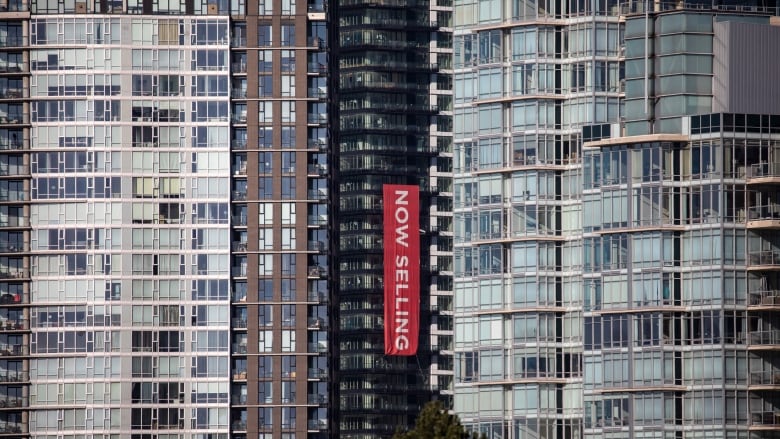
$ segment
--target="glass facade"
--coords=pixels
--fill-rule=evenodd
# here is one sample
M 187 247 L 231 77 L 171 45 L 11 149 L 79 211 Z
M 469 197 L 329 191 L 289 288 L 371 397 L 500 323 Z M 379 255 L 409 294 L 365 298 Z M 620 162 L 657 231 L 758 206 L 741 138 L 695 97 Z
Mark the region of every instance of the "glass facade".
M 710 114 L 713 95 L 713 20 L 737 20 L 768 23 L 776 8 L 746 7 L 746 14 L 721 6 L 656 3 L 646 19 L 643 4 L 584 4 L 573 2 L 506 5 L 488 1 L 456 3 L 454 39 L 454 127 L 455 411 L 469 428 L 492 437 L 517 438 L 777 438 L 775 368 L 774 249 L 774 180 L 775 116 Z
M 338 94 L 338 126 L 334 131 L 334 151 L 338 165 L 334 188 L 338 192 L 334 205 L 337 215 L 334 243 L 337 247 L 337 307 L 332 310 L 338 317 L 338 351 L 334 366 L 337 378 L 338 429 L 333 433 L 342 438 L 390 437 L 399 427 L 412 425 L 423 404 L 440 390 L 447 394 L 451 381 L 451 276 L 451 181 L 449 177 L 451 116 L 450 30 L 451 8 L 446 2 L 410 1 L 350 1 L 338 1 L 335 12 L 337 45 L 334 56 L 338 64 L 338 75 L 333 78 Z M 384 356 L 383 214 L 382 184 L 410 184 L 420 186 L 420 229 L 422 272 L 420 348 L 414 357 Z

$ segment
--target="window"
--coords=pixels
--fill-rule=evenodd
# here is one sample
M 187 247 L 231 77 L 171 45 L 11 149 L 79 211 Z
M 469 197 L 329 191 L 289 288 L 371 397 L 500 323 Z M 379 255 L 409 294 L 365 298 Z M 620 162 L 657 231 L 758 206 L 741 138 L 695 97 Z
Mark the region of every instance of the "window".
M 281 27 L 281 46 L 295 46 L 295 24 L 282 24 Z
M 265 46 L 272 46 L 272 29 L 271 24 L 258 24 L 258 46 L 262 47 Z M 265 0 L 263 4 L 268 4 L 272 3 L 272 0 Z M 270 63 L 270 52 L 269 54 L 269 58 L 264 60 Z

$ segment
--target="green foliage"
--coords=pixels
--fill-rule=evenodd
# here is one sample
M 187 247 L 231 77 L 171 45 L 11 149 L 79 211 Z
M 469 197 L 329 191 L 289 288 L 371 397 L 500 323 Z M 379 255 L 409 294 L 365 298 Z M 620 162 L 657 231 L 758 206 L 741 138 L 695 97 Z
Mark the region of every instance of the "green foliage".
M 394 435 L 392 439 L 480 439 L 477 434 L 467 432 L 456 415 L 450 415 L 440 401 L 433 401 L 425 405 L 425 406 L 419 415 L 416 422 L 415 428 L 406 432 L 399 432 Z

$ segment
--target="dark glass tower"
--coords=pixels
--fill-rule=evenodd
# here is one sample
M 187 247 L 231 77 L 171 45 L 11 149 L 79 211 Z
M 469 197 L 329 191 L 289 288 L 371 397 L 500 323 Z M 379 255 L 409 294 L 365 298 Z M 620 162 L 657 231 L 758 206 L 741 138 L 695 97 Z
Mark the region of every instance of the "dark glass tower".
M 437 104 L 447 101 L 450 87 L 447 75 L 440 72 L 437 60 L 449 60 L 436 49 L 449 46 L 449 34 L 440 32 L 436 17 L 450 17 L 445 7 L 436 12 L 428 1 L 390 1 L 348 0 L 339 3 L 334 13 L 338 43 L 334 56 L 338 61 L 338 74 L 334 76 L 338 121 L 333 143 L 338 167 L 334 205 L 338 218 L 334 235 L 338 236 L 335 266 L 338 292 L 333 312 L 337 317 L 338 347 L 334 346 L 338 389 L 334 389 L 340 425 L 333 427 L 341 438 L 365 438 L 391 435 L 397 428 L 409 425 L 424 402 L 431 398 L 431 390 L 446 382 L 446 378 L 431 378 L 432 362 L 439 360 L 438 345 L 451 340 L 451 332 L 436 336 L 445 318 L 432 315 L 432 287 L 439 278 L 437 249 L 446 238 L 429 232 L 437 228 L 440 214 L 444 225 L 449 215 L 449 195 L 439 190 L 450 181 L 436 173 L 445 170 L 447 159 L 438 154 L 438 135 L 449 131 L 448 116 L 439 115 Z M 412 184 L 421 187 L 421 258 L 423 262 L 421 330 L 421 347 L 415 357 L 392 357 L 384 355 L 383 328 L 383 247 L 382 188 L 383 184 Z M 441 264 L 450 259 L 442 254 Z

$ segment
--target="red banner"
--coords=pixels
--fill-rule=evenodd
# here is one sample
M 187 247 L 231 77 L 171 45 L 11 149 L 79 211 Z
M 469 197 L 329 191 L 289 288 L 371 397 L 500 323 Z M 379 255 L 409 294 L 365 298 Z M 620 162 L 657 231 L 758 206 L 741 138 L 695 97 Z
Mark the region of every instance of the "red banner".
M 420 250 L 419 217 L 419 187 L 410 185 L 383 185 L 384 205 L 384 283 L 385 305 L 384 317 L 385 331 L 385 355 L 409 356 L 416 354 L 418 346 L 420 303 Z

